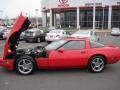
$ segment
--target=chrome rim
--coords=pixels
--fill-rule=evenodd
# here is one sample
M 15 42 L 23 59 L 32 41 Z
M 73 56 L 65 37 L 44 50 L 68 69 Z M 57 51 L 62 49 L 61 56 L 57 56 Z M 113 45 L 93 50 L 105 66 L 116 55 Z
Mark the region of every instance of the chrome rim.
M 31 61 L 27 59 L 23 59 L 19 61 L 18 64 L 18 68 L 19 72 L 23 74 L 27 74 L 31 72 L 33 69 L 33 65 Z
M 98 57 L 98 58 L 93 59 L 91 65 L 91 66 L 93 70 L 93 71 L 97 72 L 101 72 L 99 71 L 103 70 L 104 66 L 104 60 L 103 59 Z

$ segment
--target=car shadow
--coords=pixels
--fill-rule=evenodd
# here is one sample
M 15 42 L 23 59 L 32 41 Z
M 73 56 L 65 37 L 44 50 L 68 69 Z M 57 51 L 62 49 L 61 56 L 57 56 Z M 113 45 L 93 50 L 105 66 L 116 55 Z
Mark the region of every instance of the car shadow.
M 44 75 L 71 75 L 78 74 L 82 75 L 89 74 L 87 75 L 98 74 L 103 74 L 107 73 L 105 74 L 109 73 L 108 74 L 116 71 L 117 67 L 114 66 L 116 65 L 108 65 L 105 69 L 105 70 L 100 73 L 93 73 L 89 71 L 87 71 L 89 70 L 85 68 L 81 69 L 39 69 L 35 71 L 32 75 L 32 76 L 35 75 L 41 75 L 39 76 Z M 7 76 L 11 75 L 13 76 L 20 75 L 14 71 L 10 71 L 4 68 L 0 68 L 0 73 L 5 74 L 7 74 Z M 20 76 L 22 76 L 21 74 Z

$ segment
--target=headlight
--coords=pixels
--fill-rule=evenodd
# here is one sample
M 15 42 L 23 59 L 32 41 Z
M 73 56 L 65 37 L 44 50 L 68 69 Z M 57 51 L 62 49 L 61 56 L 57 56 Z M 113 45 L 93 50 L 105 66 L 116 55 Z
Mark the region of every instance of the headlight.
M 33 33 L 33 37 L 34 36 L 37 34 Z

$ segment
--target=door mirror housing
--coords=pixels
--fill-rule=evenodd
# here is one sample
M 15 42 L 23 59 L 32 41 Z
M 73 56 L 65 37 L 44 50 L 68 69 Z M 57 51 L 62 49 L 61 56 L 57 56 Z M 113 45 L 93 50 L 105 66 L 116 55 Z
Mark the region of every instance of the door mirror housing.
M 64 48 L 60 48 L 59 50 L 58 48 L 58 52 L 63 53 L 64 52 Z

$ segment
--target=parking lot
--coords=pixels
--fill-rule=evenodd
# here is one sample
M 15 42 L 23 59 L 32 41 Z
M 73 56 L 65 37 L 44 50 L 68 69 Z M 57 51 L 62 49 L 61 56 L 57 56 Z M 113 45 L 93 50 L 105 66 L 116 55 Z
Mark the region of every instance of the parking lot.
M 3 68 L 0 68 L 0 90 L 119 90 L 120 88 L 120 84 L 119 86 L 120 80 L 120 62 L 117 63 L 112 65 L 108 65 L 105 70 L 101 73 L 99 73 L 97 74 L 88 72 L 87 69 L 76 69 L 58 70 L 39 70 L 32 75 L 28 76 L 22 76 L 15 73 L 9 71 Z M 100 38 L 100 42 L 104 44 L 113 44 L 120 47 L 120 37 L 118 36 L 112 36 L 108 34 L 103 33 L 99 33 Z M 44 45 L 48 44 L 46 42 L 38 43 L 25 43 L 25 41 L 20 41 L 19 49 L 20 48 L 27 48 L 34 47 L 38 45 Z M 4 40 L 0 40 L 0 54 L 2 55 L 4 43 L 5 42 Z

